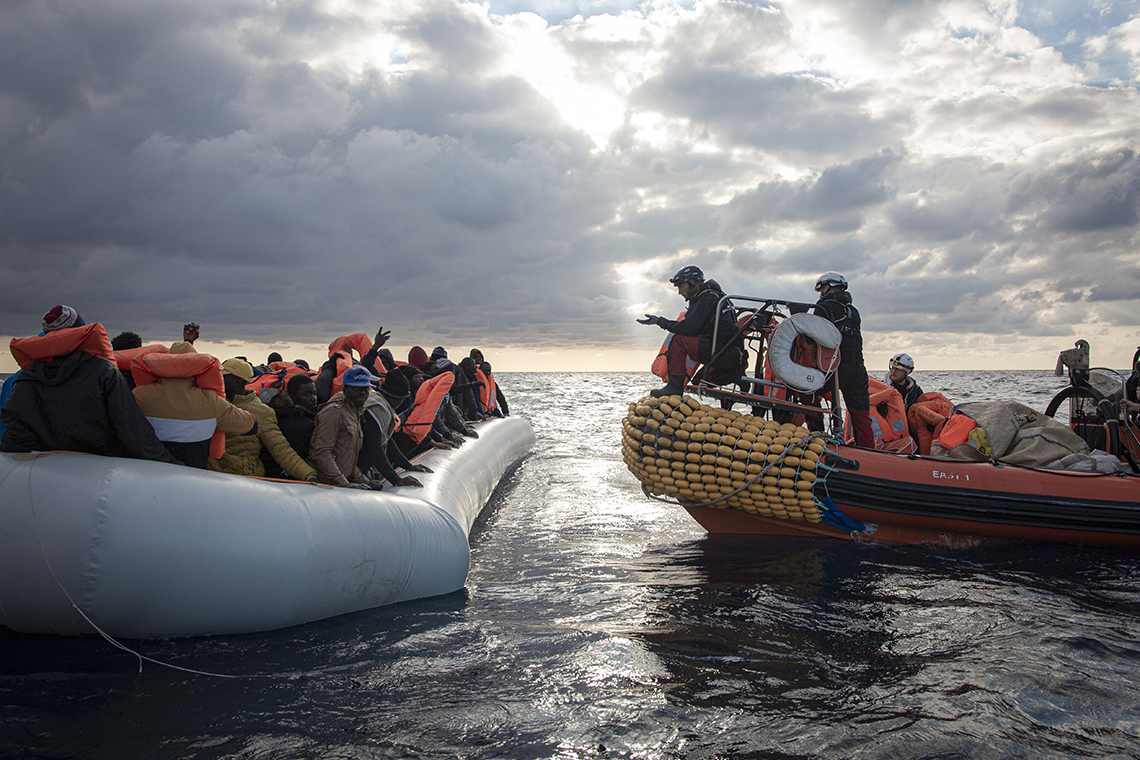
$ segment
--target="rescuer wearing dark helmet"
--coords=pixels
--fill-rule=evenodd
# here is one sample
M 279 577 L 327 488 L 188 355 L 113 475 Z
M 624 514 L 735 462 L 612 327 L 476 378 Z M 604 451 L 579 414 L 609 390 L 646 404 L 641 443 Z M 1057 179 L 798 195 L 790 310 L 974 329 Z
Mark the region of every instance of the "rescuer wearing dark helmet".
M 682 268 L 669 281 L 689 304 L 685 316 L 676 321 L 649 314 L 637 321 L 641 324 L 655 324 L 670 333 L 667 351 L 668 380 L 665 386 L 650 392 L 653 397 L 669 396 L 682 393 L 687 379 L 700 364 L 710 362 L 714 353 L 713 339 L 714 326 L 719 322 L 717 339 L 720 346 L 733 339 L 736 329 L 735 312 L 731 301 L 726 300 L 717 308 L 724 294 L 715 281 L 706 281 L 700 268 L 690 265 Z
M 874 436 L 869 417 L 870 402 L 868 387 L 868 374 L 864 364 L 860 314 L 853 305 L 846 278 L 841 273 L 827 272 L 818 278 L 814 289 L 821 295 L 814 307 L 803 305 L 789 309 L 794 313 L 812 309 L 813 313 L 830 321 L 841 331 L 840 364 L 837 371 L 840 390 L 849 413 L 857 447 L 874 448 Z

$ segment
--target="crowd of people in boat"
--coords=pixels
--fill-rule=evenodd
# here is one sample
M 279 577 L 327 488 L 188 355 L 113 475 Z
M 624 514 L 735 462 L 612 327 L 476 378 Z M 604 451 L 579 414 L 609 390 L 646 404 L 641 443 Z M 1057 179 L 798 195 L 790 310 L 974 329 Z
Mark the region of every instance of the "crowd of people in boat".
M 413 345 L 405 361 L 397 360 L 385 346 L 392 334 L 381 327 L 371 339 L 364 332 L 341 336 L 329 343 L 328 360 L 315 370 L 303 359 L 287 361 L 276 351 L 257 366 L 241 355 L 222 360 L 194 349 L 201 332 L 198 323 L 185 324 L 181 342 L 145 345 L 137 333 L 125 330 L 111 339 L 100 322 L 86 323 L 77 310 L 61 303 L 44 314 L 39 335 L 11 340 L 11 352 L 21 369 L 6 380 L 0 395 L 0 452 L 70 451 L 153 460 L 235 474 L 289 479 L 359 489 L 381 490 L 384 481 L 398 486 L 422 486 L 409 472 L 432 472 L 412 459 L 432 448 L 449 449 L 479 435 L 470 423 L 510 414 L 507 401 L 480 349 L 475 349 L 455 363 L 442 345 L 429 352 Z
M 810 312 L 831 322 L 840 331 L 839 364 L 835 370 L 854 444 L 866 448 L 883 448 L 893 440 L 907 441 L 914 449 L 897 449 L 903 453 L 929 453 L 932 442 L 944 433 L 944 425 L 952 413 L 953 404 L 938 392 L 925 393 L 912 376 L 916 365 L 910 355 L 902 352 L 892 355 L 882 381 L 869 377 L 864 361 L 860 314 L 849 291 L 847 279 L 838 272 L 826 272 L 818 278 L 814 287 L 819 296 L 815 304 L 785 302 L 791 314 Z M 710 382 L 730 385 L 747 371 L 747 357 L 735 307 L 716 280 L 707 279 L 699 266 L 685 266 L 668 280 L 688 304 L 677 320 L 649 314 L 637 322 L 662 327 L 668 334 L 653 369 L 666 380 L 665 386 L 649 391 L 655 397 L 681 394 L 689 378 L 706 371 Z M 1137 394 L 1140 383 L 1140 353 L 1138 349 L 1121 403 L 1122 411 L 1135 416 L 1140 410 Z M 822 429 L 822 418 L 807 416 L 807 426 Z

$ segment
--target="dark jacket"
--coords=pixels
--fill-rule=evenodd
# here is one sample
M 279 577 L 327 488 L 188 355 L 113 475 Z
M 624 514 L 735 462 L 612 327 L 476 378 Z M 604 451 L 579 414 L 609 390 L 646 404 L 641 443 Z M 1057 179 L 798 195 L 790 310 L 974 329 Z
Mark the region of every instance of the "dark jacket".
M 841 361 L 838 371 L 841 388 L 860 383 L 866 388 L 867 378 L 863 354 L 863 343 L 861 335 L 861 317 L 858 311 L 853 305 L 850 293 L 845 290 L 832 290 L 815 304 L 813 310 L 815 314 L 831 321 L 840 330 L 842 337 L 841 348 Z
M 834 289 L 812 306 L 800 303 L 789 303 L 789 311 L 794 314 L 810 311 L 834 323 L 841 333 L 840 362 L 837 373 L 840 388 L 849 408 L 866 412 L 870 406 L 867 374 L 864 362 L 861 332 L 861 318 L 858 311 L 852 304 L 852 298 L 849 291 Z
M 482 384 L 473 374 L 469 374 L 466 367 L 461 364 L 456 366 L 456 380 L 449 392 L 450 397 L 464 420 L 475 421 L 482 418 L 477 397 Z
M 291 403 L 286 404 L 278 399 L 285 394 L 278 394 L 267 404 L 275 411 L 279 429 L 292 449 L 304 460 L 308 459 L 310 444 L 315 424 L 315 412 L 304 409 Z M 267 449 L 262 449 L 261 459 L 268 473 L 272 472 L 274 477 L 281 477 L 282 467 L 273 458 Z
M 80 451 L 108 456 L 129 457 L 176 463 L 138 407 L 130 388 L 117 368 L 108 360 L 80 351 L 76 351 L 51 361 L 37 361 L 21 372 L 1 412 L 5 429 L 0 439 L 0 450 L 16 452 L 59 450 Z
M 702 284 L 698 292 L 691 297 L 684 318 L 676 321 L 661 318 L 658 325 L 667 331 L 678 335 L 703 338 L 711 343 L 715 326 L 719 323 L 717 337 L 719 346 L 723 346 L 735 333 L 737 327 L 734 307 L 730 301 L 726 300 L 718 312 L 718 304 L 724 294 L 713 280 Z
M 923 393 L 921 387 L 908 375 L 901 384 L 890 383 L 889 372 L 886 382 L 899 392 L 903 399 L 905 408 L 909 409 L 918 399 Z

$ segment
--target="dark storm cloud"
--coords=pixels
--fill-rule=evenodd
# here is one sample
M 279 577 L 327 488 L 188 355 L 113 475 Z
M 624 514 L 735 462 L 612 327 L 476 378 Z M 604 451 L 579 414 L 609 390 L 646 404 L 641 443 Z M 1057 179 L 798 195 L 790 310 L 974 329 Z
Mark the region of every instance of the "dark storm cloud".
M 780 180 L 762 183 L 754 189 L 735 196 L 722 214 L 722 231 L 731 240 L 754 233 L 757 229 L 776 223 L 799 221 L 807 222 L 827 232 L 844 232 L 860 227 L 859 212 L 864 209 L 880 206 L 894 196 L 895 192 L 888 174 L 900 158 L 888 149 L 843 165 L 832 165 L 815 176 L 794 182 Z
M 590 165 L 586 141 L 560 124 L 551 108 L 527 83 L 489 72 L 498 56 L 487 24 L 454 3 L 430 4 L 395 27 L 410 47 L 424 51 L 423 69 L 395 77 L 318 69 L 294 56 L 320 50 L 344 32 L 341 23 L 303 3 L 274 13 L 259 4 L 231 3 L 158 11 L 143 3 L 53 6 L 28 2 L 5 13 L 8 62 L 27 51 L 43 51 L 22 66 L 4 66 L 4 94 L 30 114 L 24 130 L 6 130 L 0 168 L 0 238 L 4 246 L 4 330 L 25 333 L 46 301 L 71 300 L 106 319 L 132 319 L 140 325 L 196 318 L 237 338 L 264 332 L 267 322 L 288 337 L 319 339 L 324 326 L 369 324 L 379 310 L 411 326 L 450 319 L 468 323 L 471 307 L 526 302 L 505 287 L 504 268 L 538 266 L 549 273 L 571 266 L 568 247 L 551 243 L 603 218 L 580 198 L 607 198 L 570 170 Z
M 1140 173 L 1135 82 L 1094 88 L 999 9 L 930 2 L 629 4 L 552 2 L 533 7 L 561 25 L 543 30 L 534 16 L 488 17 L 487 9 L 450 0 L 381 4 L 14 0 L 0 6 L 0 333 L 27 334 L 52 302 L 65 301 L 119 328 L 171 332 L 186 319 L 209 323 L 216 337 L 321 342 L 376 323 L 465 343 L 629 346 L 632 301 L 659 298 L 675 314 L 678 302 L 663 280 L 681 262 L 696 262 L 738 289 L 807 300 L 819 271 L 848 273 L 870 329 L 972 334 L 1062 335 L 1073 319 L 1130 324 L 1122 314 L 1136 306 Z M 1097 28 L 1121 56 L 1127 37 L 1116 28 Z M 493 2 L 490 13 L 524 10 Z

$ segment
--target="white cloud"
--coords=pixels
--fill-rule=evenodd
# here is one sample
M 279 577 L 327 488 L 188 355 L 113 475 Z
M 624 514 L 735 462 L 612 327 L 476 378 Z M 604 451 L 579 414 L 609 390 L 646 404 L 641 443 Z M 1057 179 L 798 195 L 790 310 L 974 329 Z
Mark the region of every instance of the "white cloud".
M 983 345 L 1000 354 L 1003 336 L 1019 336 L 1047 356 L 1079 330 L 1097 328 L 1123 352 L 1140 322 L 1137 252 L 1140 190 L 1137 22 L 1110 4 L 1090 12 L 1074 3 L 790 1 L 779 5 L 747 2 L 475 4 L 446 0 L 273 4 L 244 0 L 183 2 L 30 0 L 0 6 L 0 334 L 28 334 L 49 305 L 67 301 L 114 331 L 131 328 L 158 338 L 190 318 L 209 325 L 221 341 L 256 337 L 321 344 L 343 332 L 390 326 L 410 344 L 451 341 L 551 351 L 583 345 L 651 359 L 661 335 L 629 323 L 649 304 L 672 316 L 683 306 L 662 280 L 682 263 L 697 262 L 731 291 L 807 300 L 819 270 L 845 271 L 867 322 L 869 351 L 903 330 L 938 336 L 925 366 Z

